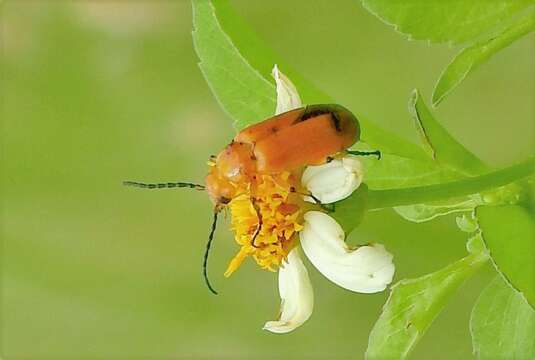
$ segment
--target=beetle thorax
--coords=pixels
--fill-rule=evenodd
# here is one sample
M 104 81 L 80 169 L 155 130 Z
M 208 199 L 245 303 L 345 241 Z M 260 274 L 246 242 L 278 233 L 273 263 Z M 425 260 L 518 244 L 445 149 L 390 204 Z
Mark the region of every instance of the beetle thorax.
M 233 142 L 217 155 L 216 160 L 210 163 L 211 169 L 209 174 L 206 179 L 206 188 L 213 203 L 218 207 L 224 205 L 236 196 L 238 187 L 244 187 L 244 184 L 250 183 L 250 179 L 256 172 L 256 164 L 252 146 L 253 145 L 241 142 Z
M 247 176 L 255 172 L 256 168 L 255 163 L 255 157 L 253 151 L 253 147 L 251 144 L 240 142 L 232 142 L 217 156 L 216 163 L 216 167 L 221 175 L 231 181 L 238 182 Z

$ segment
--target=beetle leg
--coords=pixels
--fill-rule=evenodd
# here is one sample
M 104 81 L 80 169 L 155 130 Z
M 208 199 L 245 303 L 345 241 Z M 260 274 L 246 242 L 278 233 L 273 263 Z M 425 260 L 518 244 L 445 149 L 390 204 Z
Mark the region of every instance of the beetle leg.
M 321 207 L 321 208 L 329 213 L 331 213 L 335 211 L 335 204 L 324 204 L 316 197 L 310 193 L 304 195 L 309 196 L 314 200 L 315 203 Z
M 316 204 L 320 206 L 321 208 L 329 213 L 331 213 L 335 211 L 335 203 L 329 204 L 324 204 L 319 201 L 320 200 L 310 194 L 309 196 L 314 200 Z
M 294 188 L 296 187 L 290 187 L 290 192 L 298 194 L 304 196 L 308 196 L 313 199 L 314 202 L 318 205 L 324 210 L 330 213 L 335 211 L 335 204 L 324 204 L 315 196 L 311 193 L 310 192 L 306 193 L 299 192 Z
M 251 240 L 251 245 L 256 248 L 260 248 L 255 243 L 256 239 L 260 232 L 263 224 L 262 216 L 258 205 L 255 198 L 251 198 L 251 201 L 256 212 L 257 213 L 258 223 L 257 227 L 253 236 Z
M 372 155 L 377 156 L 378 160 L 382 159 L 381 158 L 381 153 L 379 150 L 371 151 L 364 151 L 350 150 L 345 151 L 349 154 L 353 155 L 362 156 L 368 156 Z

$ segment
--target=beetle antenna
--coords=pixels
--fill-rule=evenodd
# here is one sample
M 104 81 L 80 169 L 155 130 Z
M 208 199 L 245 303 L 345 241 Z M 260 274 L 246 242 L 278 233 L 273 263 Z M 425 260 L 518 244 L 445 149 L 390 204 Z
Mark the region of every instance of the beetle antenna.
M 252 237 L 251 241 L 251 245 L 256 248 L 260 248 L 255 243 L 256 239 L 260 233 L 261 230 L 263 225 L 263 220 L 261 212 L 259 207 L 256 201 L 256 198 L 251 198 L 251 201 L 256 212 L 258 220 L 258 224 L 256 229 Z
M 350 150 L 346 150 L 347 153 L 352 155 L 363 156 L 370 156 L 372 155 L 377 156 L 378 160 L 382 159 L 381 158 L 381 153 L 379 150 L 371 151 L 364 151 Z
M 144 183 L 132 181 L 123 181 L 123 186 L 128 186 L 149 189 L 175 188 L 190 188 L 198 190 L 205 190 L 205 186 L 203 185 L 191 183 L 181 182 L 176 182 L 154 183 Z
M 215 233 L 218 215 L 218 210 L 214 211 L 214 215 L 211 229 L 206 246 L 206 249 L 204 254 L 203 265 L 203 276 L 206 284 L 209 289 L 213 294 L 217 295 L 218 293 L 212 286 L 210 282 L 208 277 L 207 270 L 208 257 L 213 239 Z

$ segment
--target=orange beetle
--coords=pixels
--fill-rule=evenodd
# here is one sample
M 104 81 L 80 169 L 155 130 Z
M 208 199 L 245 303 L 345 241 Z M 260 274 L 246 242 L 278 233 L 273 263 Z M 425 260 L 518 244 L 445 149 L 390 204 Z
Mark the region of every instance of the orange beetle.
M 339 105 L 330 104 L 326 105 L 313 105 L 288 111 L 246 128 L 237 134 L 231 143 L 224 148 L 215 158 L 214 165 L 205 181 L 207 191 L 217 210 L 228 203 L 235 196 L 233 183 L 249 181 L 251 177 L 259 173 L 278 173 L 285 170 L 290 171 L 309 165 L 318 165 L 326 162 L 329 157 L 345 150 L 358 141 L 360 133 L 359 125 L 355 116 L 345 108 Z
M 148 184 L 128 181 L 123 183 L 126 185 L 152 189 L 162 188 L 186 187 L 206 191 L 214 205 L 214 217 L 203 261 L 203 274 L 207 285 L 212 292 L 216 294 L 207 277 L 207 261 L 216 226 L 218 213 L 239 195 L 239 189 L 253 185 L 258 176 L 298 171 L 306 166 L 323 164 L 342 152 L 358 155 L 381 155 L 377 152 L 346 151 L 360 138 L 360 128 L 357 118 L 343 106 L 334 104 L 317 104 L 296 109 L 280 114 L 244 129 L 235 136 L 231 143 L 224 148 L 218 155 L 212 157 L 210 171 L 205 180 L 205 185 L 177 182 Z M 262 219 L 256 206 L 254 197 L 251 202 L 257 211 L 258 217 L 258 226 L 251 238 L 251 244 L 255 247 L 255 239 L 262 226 Z M 297 190 L 292 186 L 292 192 Z

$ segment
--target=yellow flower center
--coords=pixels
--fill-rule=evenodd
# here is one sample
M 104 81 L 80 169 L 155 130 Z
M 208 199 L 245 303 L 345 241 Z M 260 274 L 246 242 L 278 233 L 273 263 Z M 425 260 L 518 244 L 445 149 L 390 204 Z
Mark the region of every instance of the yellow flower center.
M 303 199 L 291 189 L 297 189 L 297 175 L 285 172 L 274 175 L 257 175 L 253 178 L 251 183 L 242 186 L 237 189 L 239 195 L 230 202 L 231 221 L 232 229 L 235 234 L 235 240 L 241 247 L 240 251 L 231 261 L 225 273 L 228 278 L 240 265 L 247 256 L 252 256 L 262 268 L 275 272 L 285 259 L 295 244 L 296 234 L 303 229 Z

